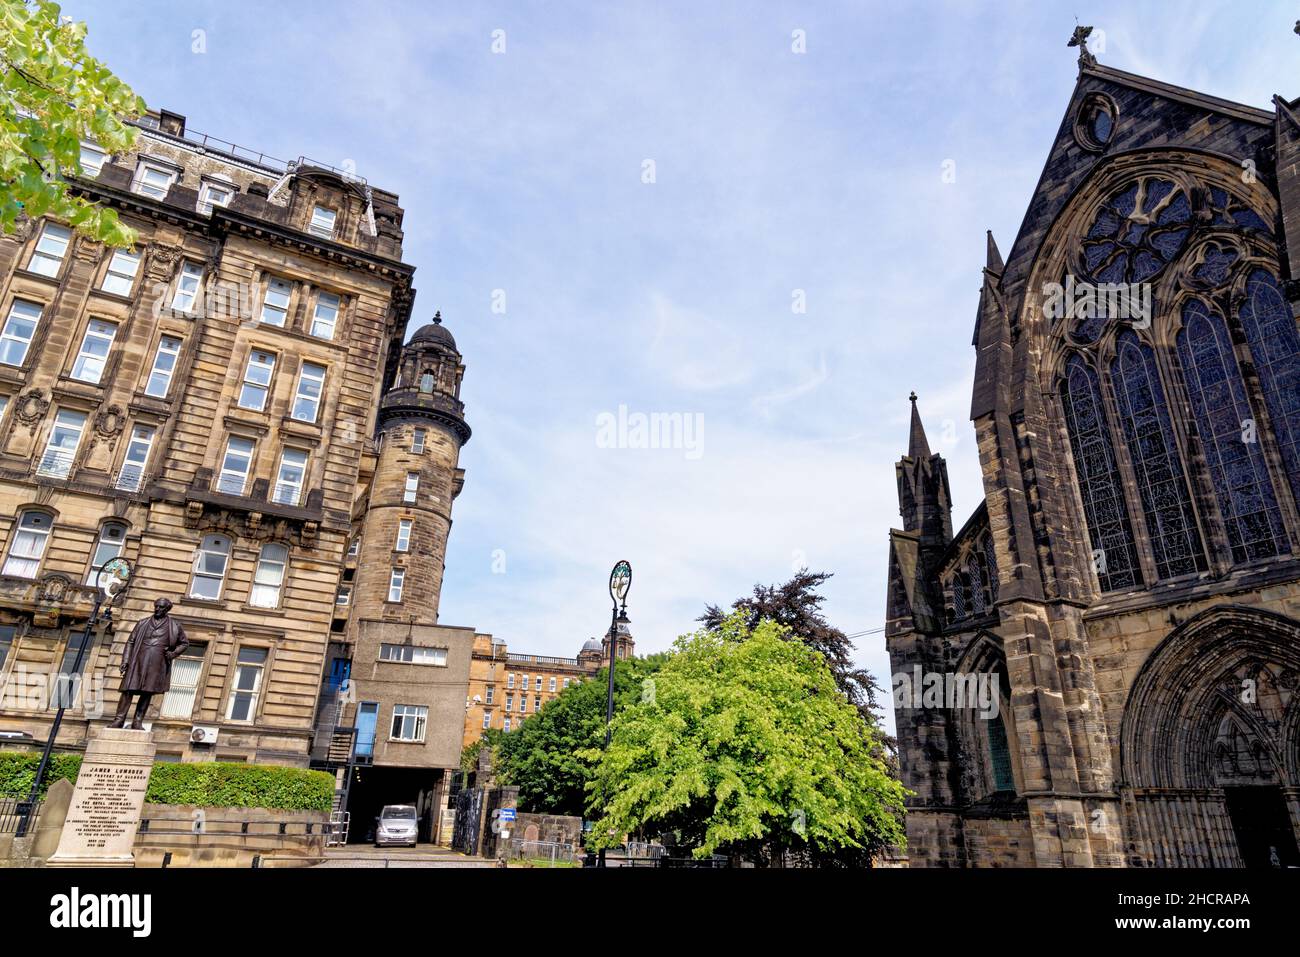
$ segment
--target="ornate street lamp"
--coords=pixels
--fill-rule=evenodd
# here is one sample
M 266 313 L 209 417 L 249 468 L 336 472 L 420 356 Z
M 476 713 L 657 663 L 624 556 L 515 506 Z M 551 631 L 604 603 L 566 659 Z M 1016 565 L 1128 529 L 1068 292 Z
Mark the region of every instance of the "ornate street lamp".
M 611 739 L 611 724 L 614 711 L 614 677 L 619 623 L 629 623 L 626 613 L 626 597 L 630 589 L 632 577 L 632 569 L 630 563 L 621 559 L 612 569 L 609 581 L 609 591 L 613 604 L 610 633 L 607 698 L 607 724 L 605 746 L 608 747 Z
M 613 605 L 609 638 L 609 651 L 605 748 L 609 747 L 612 731 L 611 726 L 614 710 L 614 682 L 617 651 L 618 624 L 630 622 L 626 614 L 626 598 L 630 588 L 632 577 L 632 569 L 630 563 L 625 560 L 619 560 L 612 569 L 609 580 L 609 592 Z M 597 867 L 606 867 L 606 851 L 602 848 L 599 853 L 598 860 L 594 862 Z
M 73 677 L 73 687 L 81 687 L 77 682 L 80 675 L 86 650 L 102 610 L 105 618 L 111 622 L 112 616 L 111 607 L 126 591 L 131 579 L 132 564 L 124 558 L 114 558 L 103 563 L 95 577 L 96 588 L 93 609 L 85 627 L 71 671 Z M 16 836 L 21 837 L 26 834 L 31 814 L 36 805 L 40 787 L 48 767 L 55 741 L 71 696 L 66 687 L 58 686 L 58 706 L 29 795 L 25 802 L 19 802 L 16 809 L 18 817 Z

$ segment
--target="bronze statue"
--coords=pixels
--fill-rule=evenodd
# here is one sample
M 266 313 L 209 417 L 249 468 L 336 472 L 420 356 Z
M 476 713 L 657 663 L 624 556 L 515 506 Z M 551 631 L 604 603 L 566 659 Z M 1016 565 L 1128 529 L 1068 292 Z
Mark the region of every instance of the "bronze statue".
M 155 603 L 153 616 L 137 623 L 128 639 L 121 667 L 122 680 L 120 700 L 114 720 L 110 723 L 109 728 L 123 728 L 132 696 L 138 699 L 131 728 L 140 730 L 154 694 L 165 694 L 170 688 L 170 663 L 188 647 L 188 640 L 180 623 L 168 617 L 173 604 L 168 598 L 158 598 Z

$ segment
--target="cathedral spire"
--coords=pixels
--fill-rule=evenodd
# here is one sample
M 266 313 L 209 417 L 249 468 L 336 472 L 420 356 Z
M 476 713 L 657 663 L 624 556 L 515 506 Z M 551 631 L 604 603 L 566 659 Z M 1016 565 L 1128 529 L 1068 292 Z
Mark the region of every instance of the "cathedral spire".
M 986 230 L 986 269 L 996 273 L 1001 274 L 1004 268 L 1004 262 L 996 243 L 991 230 Z
M 909 397 L 911 404 L 911 415 L 908 456 L 915 459 L 930 458 L 931 452 L 917 405 L 917 394 L 913 391 Z
M 909 397 L 911 404 L 911 416 L 908 452 L 896 465 L 900 509 L 905 531 L 916 533 L 927 547 L 933 546 L 942 547 L 951 540 L 951 502 L 946 465 L 941 454 L 932 454 L 917 405 L 917 396 L 913 392 Z

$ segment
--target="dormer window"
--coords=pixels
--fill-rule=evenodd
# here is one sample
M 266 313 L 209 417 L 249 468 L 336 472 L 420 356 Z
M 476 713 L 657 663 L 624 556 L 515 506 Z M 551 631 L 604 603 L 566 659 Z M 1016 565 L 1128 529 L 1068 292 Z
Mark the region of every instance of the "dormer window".
M 201 214 L 210 215 L 215 206 L 224 207 L 228 206 L 235 192 L 235 187 L 231 183 L 214 180 L 205 180 L 202 185 L 197 209 Z
M 106 153 L 96 145 L 88 143 L 82 143 L 80 149 L 80 155 L 79 159 L 82 175 L 88 178 L 97 178 L 107 157 Z
M 334 234 L 337 211 L 317 205 L 313 209 L 308 231 L 312 234 L 324 238 L 332 239 Z
M 132 186 L 133 191 L 160 201 L 165 199 L 172 185 L 176 181 L 177 174 L 175 170 L 157 163 L 141 160 L 138 164 Z

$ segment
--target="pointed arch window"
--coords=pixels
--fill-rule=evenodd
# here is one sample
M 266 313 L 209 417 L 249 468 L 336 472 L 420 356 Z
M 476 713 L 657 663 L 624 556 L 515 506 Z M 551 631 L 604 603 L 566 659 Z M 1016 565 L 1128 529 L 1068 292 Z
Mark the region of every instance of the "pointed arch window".
M 1001 714 L 988 719 L 988 742 L 991 776 L 994 790 L 1000 792 L 1015 792 L 1015 786 L 1008 738 L 1006 728 Z
M 1097 374 L 1079 355 L 1073 355 L 1066 364 L 1062 399 L 1080 494 L 1091 541 L 1093 562 L 1102 592 L 1140 585 L 1136 549 L 1119 474 L 1104 413 Z
M 1246 287 L 1246 297 L 1240 308 L 1239 315 L 1260 383 L 1271 422 L 1272 432 L 1279 449 L 1293 493 L 1300 503 L 1300 333 L 1278 280 L 1266 270 L 1256 269 L 1249 276 Z
M 998 568 L 991 534 L 985 537 L 983 541 L 983 553 L 988 574 L 990 605 L 998 600 Z
M 966 575 L 970 584 L 971 613 L 975 615 L 984 615 L 987 610 L 987 597 L 986 584 L 987 578 L 981 566 L 981 561 L 977 555 L 973 555 L 967 566 Z
M 1206 570 L 1207 565 L 1153 352 L 1133 331 L 1127 330 L 1118 338 L 1117 355 L 1112 367 L 1112 377 L 1118 409 L 1155 560 L 1157 577 L 1165 579 Z
M 1277 556 L 1284 540 L 1278 506 L 1258 441 L 1254 441 L 1253 416 L 1233 353 L 1231 341 L 1223 319 L 1200 300 L 1191 300 L 1183 308 L 1183 327 L 1178 336 L 1178 352 L 1210 476 L 1235 563 Z

